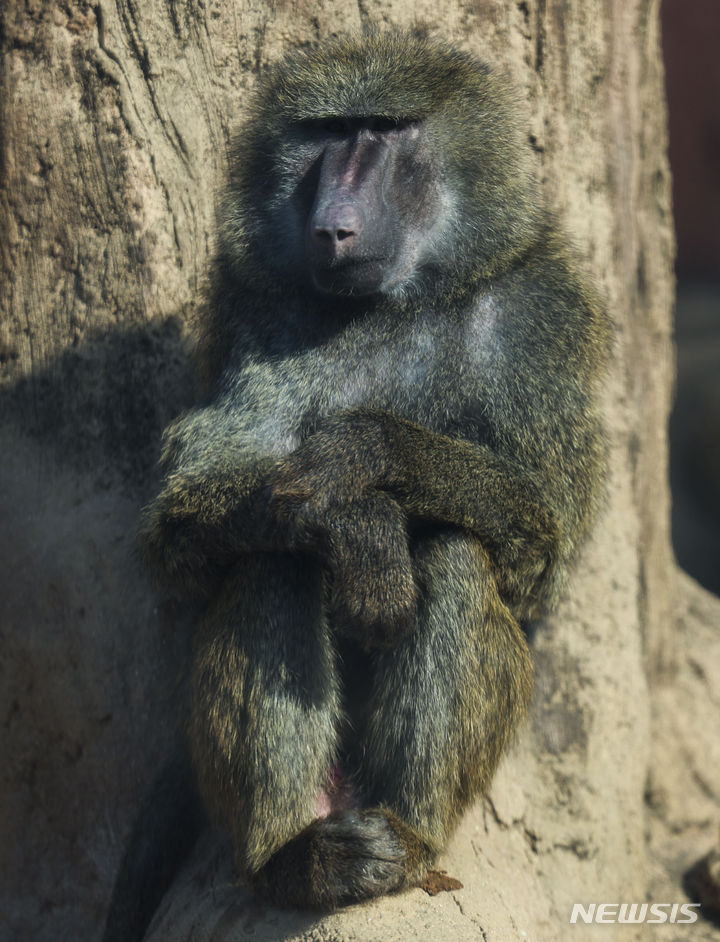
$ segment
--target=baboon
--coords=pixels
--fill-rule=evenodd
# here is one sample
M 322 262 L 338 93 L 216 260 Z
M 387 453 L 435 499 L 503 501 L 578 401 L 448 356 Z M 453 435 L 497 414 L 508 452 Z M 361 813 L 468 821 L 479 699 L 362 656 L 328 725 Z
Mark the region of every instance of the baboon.
M 258 892 L 280 904 L 329 910 L 419 883 L 470 802 L 487 787 L 504 748 L 527 708 L 533 667 L 522 625 L 551 606 L 600 500 L 606 451 L 595 400 L 608 356 L 609 323 L 538 191 L 514 93 L 504 77 L 475 58 L 425 36 L 388 32 L 336 40 L 288 56 L 263 79 L 234 148 L 219 241 L 204 358 L 213 388 L 206 404 L 178 419 L 165 434 L 165 487 L 147 511 L 142 534 L 143 557 L 168 589 L 205 595 L 208 605 L 194 643 L 189 741 L 198 786 L 210 813 L 232 834 L 238 869 Z

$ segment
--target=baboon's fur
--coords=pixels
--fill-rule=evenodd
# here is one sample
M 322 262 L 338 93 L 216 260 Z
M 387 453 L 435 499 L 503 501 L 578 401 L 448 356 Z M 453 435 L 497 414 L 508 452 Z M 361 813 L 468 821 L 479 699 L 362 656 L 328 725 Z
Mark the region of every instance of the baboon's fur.
M 489 783 L 505 744 L 525 712 L 531 690 L 532 662 L 520 624 L 552 604 L 599 500 L 606 451 L 594 399 L 607 360 L 609 325 L 536 189 L 511 90 L 490 67 L 439 43 L 402 33 L 382 33 L 360 39 L 345 39 L 287 57 L 262 83 L 237 142 L 222 225 L 207 351 L 215 389 L 208 404 L 179 418 L 167 432 L 165 488 L 147 512 L 143 533 L 144 555 L 160 579 L 175 590 L 204 592 L 210 603 L 195 646 L 190 744 L 205 804 L 232 833 L 240 871 L 277 902 L 328 908 L 415 884 L 447 840 L 464 809 Z M 337 115 L 362 122 L 379 115 L 420 128 L 415 151 L 399 150 L 413 171 L 392 178 L 387 220 L 373 222 L 394 246 L 394 227 L 418 222 L 423 254 L 407 276 L 368 294 L 319 293 L 311 285 L 303 255 L 302 187 L 310 186 L 313 146 L 307 128 Z M 362 804 L 317 818 L 316 800 L 340 761 Z M 428 199 L 407 209 L 397 180 L 427 187 Z

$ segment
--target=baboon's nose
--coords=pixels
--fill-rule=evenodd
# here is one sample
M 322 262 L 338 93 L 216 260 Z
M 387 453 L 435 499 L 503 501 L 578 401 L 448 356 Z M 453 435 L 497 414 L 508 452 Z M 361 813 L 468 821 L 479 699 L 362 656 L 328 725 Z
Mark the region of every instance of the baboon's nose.
M 334 252 L 349 249 L 362 230 L 363 224 L 362 217 L 357 207 L 352 202 L 336 205 L 332 205 L 324 209 L 319 209 L 315 214 L 311 224 L 312 238 L 317 247 Z

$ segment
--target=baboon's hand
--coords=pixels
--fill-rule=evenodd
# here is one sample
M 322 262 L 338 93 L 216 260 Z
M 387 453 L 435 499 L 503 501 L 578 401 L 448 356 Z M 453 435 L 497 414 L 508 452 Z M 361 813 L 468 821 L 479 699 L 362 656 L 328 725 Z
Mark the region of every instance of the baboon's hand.
M 401 640 L 414 626 L 418 594 L 414 578 L 405 517 L 398 503 L 384 492 L 368 491 L 362 497 L 336 507 L 318 509 L 310 502 L 301 506 L 295 520 L 297 545 L 320 556 L 330 575 L 330 591 L 329 606 L 334 625 L 341 632 L 356 639 L 366 649 L 392 646 Z
M 385 547 L 377 547 L 377 558 L 362 557 L 353 564 L 350 557 L 334 560 L 330 602 L 330 610 L 333 623 L 342 634 L 353 638 L 365 649 L 392 647 L 408 635 L 414 626 L 418 595 L 409 558 L 396 557 L 388 564 Z

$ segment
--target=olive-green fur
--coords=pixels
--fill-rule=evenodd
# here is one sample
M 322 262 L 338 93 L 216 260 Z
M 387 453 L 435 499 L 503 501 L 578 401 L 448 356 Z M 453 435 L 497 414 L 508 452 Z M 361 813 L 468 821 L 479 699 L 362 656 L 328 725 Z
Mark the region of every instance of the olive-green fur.
M 504 749 L 522 719 L 532 688 L 532 661 L 522 626 L 554 604 L 602 500 L 606 447 L 595 400 L 608 360 L 610 323 L 537 189 L 515 96 L 506 79 L 472 57 L 429 39 L 395 31 L 333 41 L 289 56 L 263 78 L 235 144 L 214 272 L 205 352 L 212 388 L 207 403 L 177 420 L 165 436 L 166 487 L 145 514 L 142 553 L 159 580 L 177 594 L 193 592 L 207 598 L 207 612 L 196 638 L 189 738 L 199 786 L 210 811 L 232 833 L 239 870 L 270 900 L 327 909 L 418 883 L 472 801 L 487 788 Z M 406 119 L 419 128 L 415 153 L 410 132 L 396 151 L 428 176 L 427 209 L 439 234 L 405 280 L 366 296 L 315 291 L 302 256 L 310 237 L 299 208 L 325 155 L 306 126 L 332 117 Z M 316 800 L 339 763 L 362 805 L 317 819 Z M 388 193 L 388 236 L 402 194 Z

